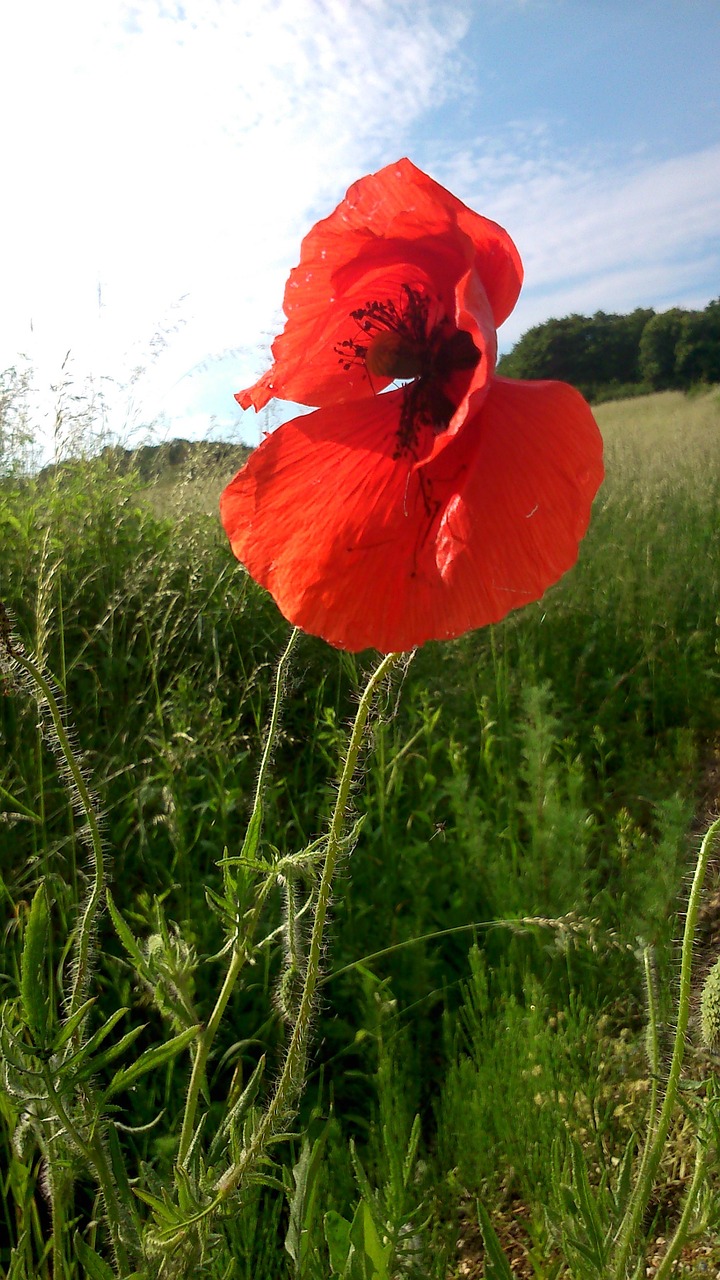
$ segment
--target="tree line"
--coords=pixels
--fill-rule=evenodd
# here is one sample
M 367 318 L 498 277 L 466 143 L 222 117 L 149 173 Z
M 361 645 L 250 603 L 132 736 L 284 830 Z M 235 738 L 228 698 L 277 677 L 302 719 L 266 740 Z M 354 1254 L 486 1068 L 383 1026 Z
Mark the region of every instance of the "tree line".
M 600 311 L 589 317 L 576 314 L 560 319 L 551 319 L 531 329 L 520 339 L 511 352 L 500 359 L 497 372 L 504 376 L 527 379 L 557 379 L 573 383 L 588 399 L 596 401 L 669 389 L 686 389 L 697 384 L 720 383 L 720 301 L 719 297 L 700 311 L 675 308 L 662 312 L 639 308 L 626 315 L 608 314 Z

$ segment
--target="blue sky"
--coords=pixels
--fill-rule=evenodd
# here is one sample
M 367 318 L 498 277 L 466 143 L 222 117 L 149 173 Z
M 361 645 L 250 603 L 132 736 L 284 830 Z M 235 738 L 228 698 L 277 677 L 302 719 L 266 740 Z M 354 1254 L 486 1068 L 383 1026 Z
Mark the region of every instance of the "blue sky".
M 519 304 L 499 335 L 506 351 L 526 329 L 550 316 L 678 305 L 703 306 L 720 292 L 720 7 L 716 0 L 237 0 L 28 0 L 4 8 L 0 21 L 0 111 L 5 184 L 0 220 L 5 259 L 0 317 L 0 368 L 24 355 L 34 363 L 41 388 L 58 381 L 63 358 L 72 378 L 102 380 L 113 430 L 128 435 L 155 423 L 155 436 L 221 436 L 252 441 L 279 417 L 241 414 L 232 393 L 263 371 L 269 342 L 279 326 L 283 283 L 308 226 L 331 210 L 353 180 L 405 154 L 479 211 L 502 223 L 518 243 L 527 276 Z M 51 421 L 51 396 L 38 409 Z

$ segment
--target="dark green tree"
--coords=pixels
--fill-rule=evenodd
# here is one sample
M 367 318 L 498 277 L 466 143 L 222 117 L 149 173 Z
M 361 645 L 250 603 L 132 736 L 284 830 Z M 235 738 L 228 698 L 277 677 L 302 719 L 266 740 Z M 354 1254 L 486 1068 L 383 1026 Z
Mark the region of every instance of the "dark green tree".
M 575 385 L 590 399 L 606 399 L 615 394 L 688 387 L 694 384 L 720 382 L 720 303 L 720 299 L 711 302 L 702 312 L 676 308 L 657 314 L 651 309 L 639 308 L 626 315 L 608 314 L 601 311 L 590 317 L 575 314 L 559 319 L 551 319 L 529 330 L 510 352 L 499 360 L 498 371 L 503 376 L 527 379 L 558 379 Z
M 524 378 L 547 378 L 568 381 L 590 394 L 596 389 L 608 386 L 635 383 L 640 380 L 639 355 L 640 336 L 654 312 L 649 309 L 638 309 L 627 316 L 598 312 L 591 317 L 576 314 L 558 320 L 553 319 L 533 328 L 524 335 L 510 354 L 500 361 L 497 371 L 506 376 Z
M 654 390 L 664 390 L 677 386 L 676 359 L 676 350 L 684 322 L 690 313 L 681 308 L 674 308 L 654 315 L 647 322 L 640 337 L 639 352 L 640 376 Z
M 720 383 L 720 298 L 707 306 L 704 311 L 688 313 L 683 319 L 676 347 L 675 360 L 676 385 L 685 387 L 698 383 Z
M 586 381 L 593 357 L 589 354 L 591 345 L 590 322 L 587 317 L 575 314 L 561 319 L 551 319 L 528 331 L 516 345 L 511 354 L 501 360 L 498 371 L 505 376 L 534 379 L 557 379 L 574 382 Z
M 599 385 L 608 382 L 624 384 L 641 381 L 639 357 L 639 347 L 642 333 L 655 312 L 651 309 L 637 308 L 631 313 L 624 315 L 598 313 L 592 318 L 596 357 L 594 364 L 594 381 Z

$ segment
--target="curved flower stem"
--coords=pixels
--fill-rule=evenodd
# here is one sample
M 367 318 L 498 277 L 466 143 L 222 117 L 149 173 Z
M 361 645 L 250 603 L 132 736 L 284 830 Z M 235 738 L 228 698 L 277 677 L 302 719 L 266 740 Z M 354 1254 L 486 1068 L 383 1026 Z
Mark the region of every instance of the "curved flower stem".
M 297 627 L 292 631 L 287 645 L 279 661 L 276 672 L 273 705 L 264 748 L 259 769 L 251 819 L 261 811 L 266 776 L 278 726 L 282 697 L 289 661 L 295 645 L 301 633 Z
M 675 1039 L 663 1104 L 642 1159 L 635 1187 L 618 1233 L 612 1276 L 616 1280 L 624 1280 L 629 1255 L 644 1213 L 650 1198 L 675 1108 L 685 1050 L 685 1040 L 690 1010 L 692 960 L 693 946 L 702 887 L 709 858 L 716 839 L 720 834 L 720 817 L 709 826 L 701 845 L 688 902 L 683 941 Z
M 186 1101 L 178 1152 L 178 1164 L 183 1165 L 191 1145 L 199 1096 L 210 1051 L 235 984 L 252 948 L 252 940 L 265 902 L 276 878 L 273 874 L 267 878 L 257 898 L 242 946 L 235 943 L 225 979 L 210 1018 L 203 1033 L 196 1039 L 197 1049 L 194 1057 Z
M 72 794 L 78 800 L 86 819 L 91 840 L 93 873 L 92 885 L 79 922 L 76 950 L 76 960 L 72 982 L 71 995 L 67 1010 L 69 1018 L 73 1016 L 81 1005 L 89 971 L 89 960 L 93 929 L 102 898 L 104 886 L 104 862 L 101 836 L 97 817 L 90 793 L 63 722 L 61 710 L 50 683 L 38 665 L 15 648 L 11 656 L 39 690 L 48 707 L 56 741 L 66 765 L 74 790 Z
M 703 1143 L 698 1140 L 695 1166 L 692 1181 L 687 1193 L 680 1220 L 656 1274 L 655 1280 L 667 1280 L 673 1273 L 674 1264 L 679 1256 L 686 1238 L 700 1189 L 702 1185 L 707 1171 L 708 1159 L 707 1142 Z
M 652 1147 L 657 1118 L 658 1100 L 658 1083 L 660 1064 L 656 994 L 652 962 L 651 948 L 646 946 L 642 949 L 645 984 L 647 995 L 647 1012 L 648 1018 L 647 1033 L 651 1075 L 650 1100 L 646 1124 L 646 1133 L 636 1179 L 637 1187 L 643 1178 Z
M 650 946 L 645 946 L 643 950 L 643 961 L 648 1004 L 648 1031 L 651 1060 L 650 1064 L 652 1073 L 649 1116 L 648 1121 L 649 1133 L 653 1130 L 655 1124 L 657 1111 L 657 1085 L 660 1067 L 659 1039 L 657 1017 L 657 1003 L 655 983 L 655 974 L 653 970 L 653 958 Z
M 255 932 L 268 894 L 275 881 L 275 874 L 269 874 L 259 892 L 249 920 L 241 939 L 239 917 L 230 963 L 213 1011 L 202 1035 L 198 1038 L 186 1100 L 178 1152 L 178 1163 L 182 1165 L 190 1149 L 199 1097 L 208 1057 L 229 1000 L 240 973 L 251 951 Z M 267 772 L 277 731 L 285 679 L 290 656 L 300 634 L 299 628 L 294 628 L 277 667 L 272 710 L 257 778 L 253 806 L 248 824 L 248 832 L 258 831 L 262 820 L 263 797 Z
M 53 747 L 60 752 L 69 776 L 72 803 L 80 806 L 86 819 L 90 837 L 93 874 L 91 889 L 80 917 L 76 946 L 76 959 L 67 1011 L 68 1018 L 72 1017 L 81 1006 L 90 970 L 90 958 L 93 930 L 103 896 L 105 869 L 101 835 L 96 810 L 81 767 L 75 754 L 51 680 L 45 675 L 39 662 L 34 661 L 15 645 L 11 647 L 5 634 L 5 646 L 12 661 L 46 704 L 52 723 Z M 93 1171 L 100 1187 L 116 1259 L 123 1273 L 129 1270 L 128 1257 L 122 1235 L 122 1216 L 116 1187 L 99 1131 L 94 1129 L 90 1141 L 85 1141 L 72 1119 L 55 1084 L 50 1067 L 46 1062 L 41 1072 L 52 1108 L 74 1146 L 80 1151 Z M 0 621 L 7 627 L 7 618 L 3 611 Z M 53 1256 L 57 1259 L 57 1245 L 54 1241 Z M 81 1036 L 79 1027 L 74 1038 Z
M 296 1089 L 296 1081 L 303 1075 L 308 1036 L 319 977 L 326 921 L 335 869 L 341 847 L 347 807 L 363 736 L 376 689 L 403 655 L 391 653 L 383 659 L 371 676 L 361 697 L 349 741 L 328 833 L 326 854 L 318 891 L 303 991 L 285 1062 L 274 1093 L 248 1147 L 240 1159 L 223 1176 L 217 1184 L 218 1203 L 233 1191 L 259 1158 L 290 1105 Z
M 129 1260 L 122 1233 L 122 1216 L 115 1185 L 99 1131 L 94 1132 L 88 1142 L 83 1138 L 66 1109 L 62 1099 L 56 1089 L 49 1069 L 46 1064 L 41 1073 L 52 1106 L 71 1142 L 82 1155 L 94 1173 L 100 1188 L 115 1257 L 123 1275 L 130 1272 Z
M 49 1148 L 45 1149 L 44 1193 L 49 1203 L 51 1216 L 52 1230 L 52 1276 L 62 1276 L 65 1269 L 65 1260 L 63 1243 L 68 1235 L 64 1218 L 64 1209 L 58 1189 L 56 1171 L 54 1163 L 50 1157 Z

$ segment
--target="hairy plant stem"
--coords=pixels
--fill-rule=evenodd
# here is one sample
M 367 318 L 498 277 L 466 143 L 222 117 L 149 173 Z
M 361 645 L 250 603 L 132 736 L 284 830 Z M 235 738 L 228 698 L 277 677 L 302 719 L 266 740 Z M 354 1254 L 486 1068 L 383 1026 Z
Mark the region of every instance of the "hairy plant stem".
M 89 960 L 94 923 L 102 900 L 105 876 L 102 843 L 98 821 L 92 799 L 80 766 L 74 753 L 62 719 L 61 710 L 49 682 L 38 665 L 14 648 L 12 658 L 33 682 L 47 705 L 52 721 L 57 743 L 71 777 L 90 832 L 93 873 L 92 885 L 79 922 L 76 949 L 76 959 L 70 999 L 67 1009 L 69 1018 L 74 1015 L 82 1003 L 89 971 Z
M 274 691 L 273 705 L 264 748 L 258 773 L 253 811 L 253 815 L 261 807 L 267 771 L 271 757 L 278 725 L 283 692 L 288 664 L 295 645 L 301 633 L 298 628 L 294 628 L 277 667 Z
M 58 1188 L 55 1166 L 46 1145 L 43 1152 L 46 1166 L 45 1193 L 50 1205 L 52 1228 L 52 1277 L 63 1277 L 66 1273 L 63 1243 L 65 1237 L 63 1208 Z
M 275 882 L 275 873 L 267 877 L 257 895 L 253 909 L 241 936 L 242 921 L 238 913 L 230 963 L 214 1008 L 203 1033 L 197 1040 L 186 1100 L 178 1152 L 178 1164 L 183 1165 L 191 1146 L 199 1097 L 210 1051 L 231 995 L 240 973 L 252 949 L 255 934 L 267 896 Z M 279 722 L 280 710 L 287 669 L 293 649 L 301 632 L 295 627 L 279 662 L 276 673 L 272 710 L 256 784 L 253 805 L 248 825 L 248 832 L 261 823 L 264 791 L 267 773 Z
M 34 661 L 15 645 L 11 647 L 6 636 L 5 643 L 11 660 L 25 675 L 47 706 L 52 722 L 55 746 L 62 756 L 74 787 L 73 799 L 79 803 L 87 823 L 91 842 L 92 886 L 79 920 L 75 950 L 75 966 L 67 1012 L 69 1019 L 81 1008 L 90 971 L 90 958 L 93 929 L 104 891 L 105 871 L 101 834 L 93 801 L 64 723 L 61 710 L 50 681 L 44 674 L 39 662 Z M 118 1194 L 99 1130 L 95 1126 L 95 1117 L 89 1117 L 91 1139 L 85 1141 L 71 1118 L 57 1089 L 50 1067 L 45 1063 L 41 1074 L 54 1112 L 73 1145 L 80 1151 L 93 1171 L 101 1192 L 117 1264 L 124 1275 L 130 1270 L 128 1255 L 122 1237 L 122 1216 Z M 54 1218 L 53 1237 L 53 1256 L 56 1266 L 63 1256 Z M 81 1028 L 77 1026 L 73 1039 L 79 1043 Z
M 706 1175 L 708 1163 L 708 1150 L 707 1139 L 702 1142 L 698 1139 L 693 1177 L 684 1202 L 682 1214 L 672 1238 L 656 1274 L 655 1280 L 667 1280 L 673 1274 L 674 1264 L 679 1256 L 686 1239 L 700 1190 Z
M 67 1111 L 62 1099 L 56 1090 L 50 1069 L 46 1064 L 41 1073 L 53 1108 L 57 1117 L 72 1143 L 83 1156 L 89 1166 L 94 1172 L 104 1203 L 107 1223 L 117 1263 L 123 1276 L 130 1272 L 129 1260 L 122 1236 L 122 1215 L 113 1177 L 99 1131 L 93 1129 L 91 1138 L 87 1141 L 83 1138 Z M 55 1256 L 55 1239 L 52 1250 Z
M 647 998 L 647 1042 L 650 1071 L 650 1099 L 646 1124 L 646 1133 L 636 1179 L 636 1187 L 643 1179 L 652 1148 L 658 1109 L 658 1083 L 660 1067 L 660 1057 L 657 1014 L 657 1005 L 651 947 L 645 946 L 642 953 L 645 985 Z
M 243 944 L 234 944 L 229 967 L 212 1013 L 203 1032 L 196 1041 L 197 1049 L 194 1056 L 190 1081 L 187 1094 L 177 1158 L 180 1165 L 185 1161 L 192 1141 L 196 1112 L 208 1057 L 229 1000 L 240 973 L 252 949 L 252 941 L 262 909 L 276 877 L 272 876 L 266 880 L 258 896 Z
M 297 1081 L 303 1077 L 308 1036 L 320 972 L 326 922 L 334 874 L 341 845 L 351 787 L 368 717 L 376 689 L 403 655 L 391 653 L 383 659 L 370 677 L 361 697 L 349 740 L 329 829 L 324 864 L 318 890 L 303 990 L 284 1065 L 273 1095 L 247 1149 L 242 1156 L 223 1176 L 217 1184 L 218 1203 L 229 1195 L 252 1168 L 263 1152 L 291 1104 L 297 1088 Z
M 688 901 L 683 939 L 675 1040 L 663 1104 L 643 1155 L 635 1186 L 616 1238 L 616 1247 L 611 1276 L 615 1280 L 625 1280 L 628 1259 L 642 1219 L 650 1199 L 672 1119 L 677 1097 L 685 1049 L 685 1041 L 690 1011 L 692 957 L 696 926 L 702 888 L 708 861 L 716 839 L 720 834 L 720 817 L 709 826 L 701 845 Z

